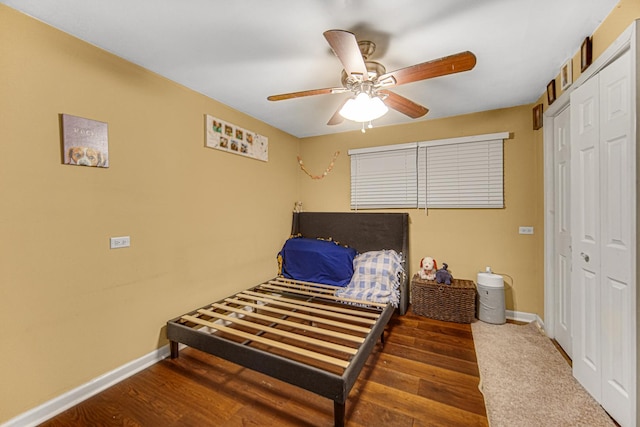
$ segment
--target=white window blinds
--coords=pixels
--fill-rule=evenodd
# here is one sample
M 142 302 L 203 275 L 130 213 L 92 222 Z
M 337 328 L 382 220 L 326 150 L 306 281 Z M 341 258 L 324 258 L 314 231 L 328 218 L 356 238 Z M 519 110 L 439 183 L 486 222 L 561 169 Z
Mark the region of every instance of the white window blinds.
M 503 185 L 503 139 L 508 138 L 508 132 L 500 133 L 370 148 L 349 150 L 351 158 L 351 209 L 398 208 L 504 208 Z
M 417 143 L 410 143 L 390 146 L 362 149 L 348 150 L 351 157 L 351 209 L 404 208 L 417 207 Z
M 423 208 L 504 208 L 503 186 L 503 139 L 508 138 L 508 133 L 501 133 L 462 138 L 424 142 L 418 143 L 419 159 L 418 206 Z

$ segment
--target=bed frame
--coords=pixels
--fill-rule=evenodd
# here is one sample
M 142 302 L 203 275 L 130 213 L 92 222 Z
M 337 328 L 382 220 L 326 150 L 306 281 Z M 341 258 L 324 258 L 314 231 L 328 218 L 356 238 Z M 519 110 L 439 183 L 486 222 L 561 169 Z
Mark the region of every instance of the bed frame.
M 368 357 L 374 348 L 378 337 L 384 338 L 384 329 L 396 309 L 391 305 L 333 298 L 336 287 L 280 278 L 276 278 L 217 302 L 208 305 L 167 322 L 167 337 L 170 342 L 171 358 L 178 358 L 180 343 L 214 355 L 310 391 L 334 401 L 334 425 L 344 427 L 347 397 Z M 291 234 L 301 234 L 305 237 L 330 237 L 361 252 L 383 249 L 393 249 L 402 253 L 405 263 L 408 258 L 408 214 L 352 213 L 324 213 L 304 212 L 294 214 Z M 408 270 L 401 285 L 401 298 L 399 313 L 405 314 L 408 303 Z
M 409 304 L 409 267 L 410 263 L 409 254 L 409 236 L 408 229 L 409 219 L 407 213 L 358 213 L 310 212 L 293 213 L 292 235 L 300 234 L 305 237 L 314 238 L 330 238 L 340 243 L 356 249 L 360 253 L 373 250 L 392 249 L 401 254 L 404 261 L 405 276 L 400 285 L 400 302 L 398 308 L 401 315 L 405 315 Z

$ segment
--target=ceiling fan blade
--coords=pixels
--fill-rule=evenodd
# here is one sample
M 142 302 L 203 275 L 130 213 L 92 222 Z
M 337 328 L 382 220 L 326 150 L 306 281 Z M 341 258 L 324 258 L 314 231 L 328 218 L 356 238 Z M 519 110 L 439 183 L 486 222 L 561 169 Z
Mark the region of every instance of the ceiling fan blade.
M 323 33 L 325 37 L 335 54 L 339 59 L 344 67 L 344 69 L 348 75 L 355 74 L 362 75 L 365 81 L 368 75 L 366 66 L 354 34 L 350 32 L 342 30 L 328 30 Z
M 339 113 L 342 108 L 350 98 L 345 98 L 338 107 L 333 115 L 329 120 L 326 125 L 336 125 L 341 124 L 344 120 L 344 119 Z
M 395 83 L 382 84 L 385 86 L 399 85 L 460 72 L 467 71 L 473 69 L 476 64 L 476 57 L 472 52 L 466 51 L 457 54 L 418 64 L 390 72 L 379 77 L 378 81 L 383 82 L 390 79 L 395 80 Z
M 384 102 L 387 106 L 408 116 L 415 119 L 423 116 L 427 114 L 429 110 L 425 107 L 418 104 L 396 93 L 385 90 L 381 90 L 378 92 L 387 95 L 387 96 Z
M 272 95 L 266 98 L 270 101 L 277 101 L 296 98 L 308 96 L 327 94 L 342 93 L 348 90 L 345 88 L 325 88 L 321 89 L 315 89 L 289 93 L 276 95 Z

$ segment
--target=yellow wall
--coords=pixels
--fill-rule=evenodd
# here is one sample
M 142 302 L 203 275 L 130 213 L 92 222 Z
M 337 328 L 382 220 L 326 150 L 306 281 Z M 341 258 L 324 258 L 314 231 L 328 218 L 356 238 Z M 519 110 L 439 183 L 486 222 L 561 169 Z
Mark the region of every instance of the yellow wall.
M 592 61 L 595 61 L 621 34 L 626 29 L 637 19 L 640 19 L 640 0 L 621 0 L 591 36 L 592 40 Z M 578 49 L 572 59 L 573 82 L 581 76 L 581 53 Z M 555 79 L 556 92 L 558 97 L 562 95 L 562 92 L 559 72 Z M 535 104 L 543 103 L 545 111 L 548 106 L 546 91 Z
M 0 5 L 0 314 L 2 350 L 0 357 L 0 423 L 154 350 L 165 342 L 163 324 L 169 319 L 277 274 L 275 255 L 290 232 L 291 210 L 298 194 L 296 157 L 299 140 L 183 87 Z M 61 165 L 59 118 L 60 112 L 108 122 L 110 167 L 106 169 Z M 204 113 L 211 114 L 269 137 L 269 162 L 263 162 L 204 147 Z M 131 248 L 109 250 L 109 236 L 131 235 Z
M 314 174 L 322 173 L 336 150 L 342 151 L 331 173 L 322 180 L 312 180 L 301 173 L 300 197 L 306 210 L 349 211 L 350 160 L 347 153 L 348 149 L 510 131 L 510 138 L 504 143 L 505 179 L 505 209 L 431 209 L 427 211 L 414 209 L 402 210 L 410 213 L 410 230 L 411 274 L 416 272 L 421 257 L 432 256 L 440 263 L 447 262 L 454 277 L 475 280 L 477 272 L 490 265 L 494 271 L 505 275 L 507 309 L 543 315 L 543 189 L 542 144 L 535 141 L 531 120 L 531 105 L 442 119 L 422 121 L 406 125 L 375 128 L 362 135 L 361 131 L 304 139 L 301 144 L 301 155 L 307 169 Z M 534 226 L 535 235 L 520 235 L 517 228 L 522 225 Z
M 509 131 L 513 137 L 505 142 L 505 180 L 506 210 L 411 210 L 411 274 L 422 256 L 430 255 L 449 263 L 455 276 L 471 278 L 487 264 L 506 276 L 508 309 L 543 314 L 543 198 L 542 131 L 531 131 L 531 105 L 406 125 L 300 140 L 187 89 L 0 5 L 0 306 L 2 349 L 0 362 L 0 423 L 164 345 L 164 323 L 170 318 L 276 274 L 274 257 L 290 230 L 290 212 L 295 200 L 303 200 L 305 210 L 349 211 L 349 148 Z M 109 123 L 110 168 L 100 169 L 61 165 L 59 116 L 63 112 Z M 204 116 L 208 113 L 270 137 L 269 163 L 204 148 Z M 594 60 L 640 13 L 640 1 L 622 0 L 594 35 Z M 294 157 L 300 153 L 309 172 L 321 174 L 337 149 L 341 151 L 333 170 L 325 179 L 313 181 L 297 168 Z M 131 249 L 108 250 L 108 237 L 131 235 Z M 534 236 L 518 235 L 518 225 L 534 225 Z M 574 59 L 574 80 L 579 74 L 579 59 Z

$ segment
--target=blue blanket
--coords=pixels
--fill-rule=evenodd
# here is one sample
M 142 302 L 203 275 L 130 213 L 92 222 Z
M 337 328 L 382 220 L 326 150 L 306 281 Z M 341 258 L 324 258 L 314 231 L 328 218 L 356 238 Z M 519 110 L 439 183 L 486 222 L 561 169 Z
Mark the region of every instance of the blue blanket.
M 353 261 L 357 253 L 355 249 L 343 247 L 332 241 L 313 239 L 301 237 L 295 237 L 287 240 L 278 256 L 280 267 L 280 274 L 285 277 L 297 280 L 341 286 L 347 285 L 350 281 L 354 272 Z

